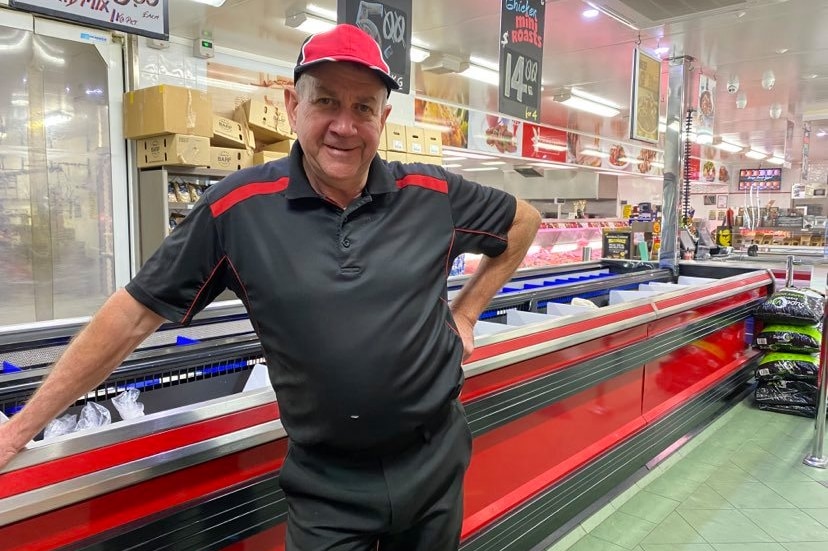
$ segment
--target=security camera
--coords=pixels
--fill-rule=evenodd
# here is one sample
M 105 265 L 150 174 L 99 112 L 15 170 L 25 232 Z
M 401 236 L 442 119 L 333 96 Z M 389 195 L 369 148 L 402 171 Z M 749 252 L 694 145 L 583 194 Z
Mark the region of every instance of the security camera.
M 735 94 L 739 89 L 739 81 L 738 76 L 734 75 L 729 78 L 727 85 L 727 92 L 731 94 Z

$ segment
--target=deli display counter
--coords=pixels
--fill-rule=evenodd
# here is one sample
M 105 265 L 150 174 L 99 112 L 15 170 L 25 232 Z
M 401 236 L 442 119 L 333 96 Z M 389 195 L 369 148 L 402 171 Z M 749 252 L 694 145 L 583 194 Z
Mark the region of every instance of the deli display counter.
M 681 263 L 678 275 L 645 262 L 597 261 L 519 271 L 494 299 L 476 327 L 476 350 L 464 365 L 466 382 L 461 395 L 474 437 L 473 457 L 466 481 L 462 548 L 468 550 L 527 550 L 547 542 L 550 536 L 674 444 L 705 425 L 746 394 L 758 355 L 751 349 L 753 308 L 771 293 L 776 281 L 769 270 Z M 206 310 L 191 327 L 164 326 L 123 363 L 104 384 L 77 401 L 75 409 L 92 400 L 113 411 L 110 400 L 128 387 L 139 388 L 146 415 L 123 421 L 114 413 L 112 425 L 33 442 L 0 472 L 0 547 L 10 550 L 283 549 L 286 507 L 277 479 L 288 446 L 258 341 L 239 304 L 232 303 Z M 43 328 L 13 327 L 0 332 L 0 408 L 11 416 L 27 400 L 79 323 Z M 461 288 L 468 276 L 449 278 L 449 299 Z

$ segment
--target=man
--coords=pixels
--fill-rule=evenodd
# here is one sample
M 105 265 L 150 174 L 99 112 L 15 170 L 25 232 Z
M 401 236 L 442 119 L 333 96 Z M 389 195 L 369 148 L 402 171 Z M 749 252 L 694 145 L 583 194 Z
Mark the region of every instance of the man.
M 40 430 L 82 394 L 103 381 L 137 345 L 167 319 L 185 323 L 228 286 L 243 300 L 262 344 L 291 446 L 279 478 L 288 502 L 287 549 L 292 551 L 343 550 L 450 550 L 458 547 L 462 515 L 462 480 L 471 455 L 471 436 L 457 398 L 462 384 L 461 359 L 473 351 L 473 326 L 488 302 L 519 265 L 540 223 L 536 210 L 502 192 L 474 184 L 434 166 L 385 163 L 376 156 L 379 138 L 391 108 L 386 100 L 396 86 L 374 40 L 354 26 L 343 25 L 305 41 L 295 69 L 295 88 L 284 92 L 288 116 L 299 138 L 288 158 L 238 172 L 212 187 L 125 289 L 116 292 L 68 348 L 40 389 L 21 412 L 0 428 L 0 468 Z M 454 257 L 464 251 L 487 254 L 478 271 L 449 307 L 445 280 Z

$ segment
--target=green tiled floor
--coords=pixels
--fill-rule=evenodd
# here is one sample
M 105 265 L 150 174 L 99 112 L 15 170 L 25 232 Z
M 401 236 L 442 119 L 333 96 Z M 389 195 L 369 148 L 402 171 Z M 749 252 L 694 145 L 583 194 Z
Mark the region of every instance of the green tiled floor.
M 809 450 L 813 436 L 813 420 L 756 410 L 747 398 L 632 488 L 613 501 L 550 549 L 556 551 L 828 551 L 828 471 L 803 466 L 802 460 Z

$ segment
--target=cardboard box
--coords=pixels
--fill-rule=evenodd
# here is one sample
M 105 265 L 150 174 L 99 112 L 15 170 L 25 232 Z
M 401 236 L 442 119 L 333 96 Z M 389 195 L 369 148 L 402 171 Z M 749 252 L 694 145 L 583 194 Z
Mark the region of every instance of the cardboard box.
M 271 161 L 278 160 L 289 156 L 285 153 L 266 151 L 261 151 L 254 154 L 253 155 L 252 165 L 258 165 L 266 163 Z
M 271 143 L 296 138 L 290 127 L 284 103 L 277 103 L 272 105 L 256 100 L 247 100 L 235 110 L 233 119 L 252 131 L 257 142 Z
M 425 155 L 436 157 L 442 157 L 442 134 L 439 130 L 429 129 L 424 129 L 425 149 Z
M 385 151 L 387 150 L 386 139 L 386 130 L 387 126 L 388 125 L 384 126 L 379 138 L 378 149 L 378 151 Z
M 167 134 L 174 134 L 200 136 L 210 138 L 213 133 L 213 118 L 211 97 L 205 92 L 171 85 L 161 85 L 125 93 L 124 98 L 124 136 L 129 139 L 140 139 Z
M 424 129 L 416 126 L 405 126 L 406 138 L 406 152 L 418 155 L 425 155 L 425 144 Z
M 211 139 L 211 146 L 219 147 L 243 149 L 247 147 L 247 140 L 246 131 L 239 122 L 227 118 L 213 115 L 213 136 Z
M 406 163 L 417 163 L 432 164 L 441 165 L 441 160 L 437 158 L 429 156 L 407 153 L 406 156 Z
M 273 144 L 266 145 L 261 148 L 261 151 L 275 152 L 289 154 L 296 140 L 294 139 L 290 139 L 273 143 Z
M 253 157 L 253 152 L 245 149 L 236 149 L 221 147 L 210 147 L 210 162 L 208 167 L 212 169 L 235 171 L 252 165 Z
M 387 152 L 383 150 L 378 150 L 377 153 L 380 158 L 384 160 L 387 160 Z
M 407 154 L 403 152 L 396 151 L 392 151 L 388 150 L 390 151 L 386 151 L 386 160 L 389 162 L 398 161 L 403 163 L 407 162 Z
M 406 152 L 406 139 L 405 126 L 394 123 L 386 123 L 385 130 L 386 128 L 386 151 Z
M 142 139 L 137 142 L 138 158 L 138 167 L 143 168 L 170 165 L 187 166 L 208 166 L 210 162 L 210 140 L 206 137 L 179 135 L 165 135 Z

